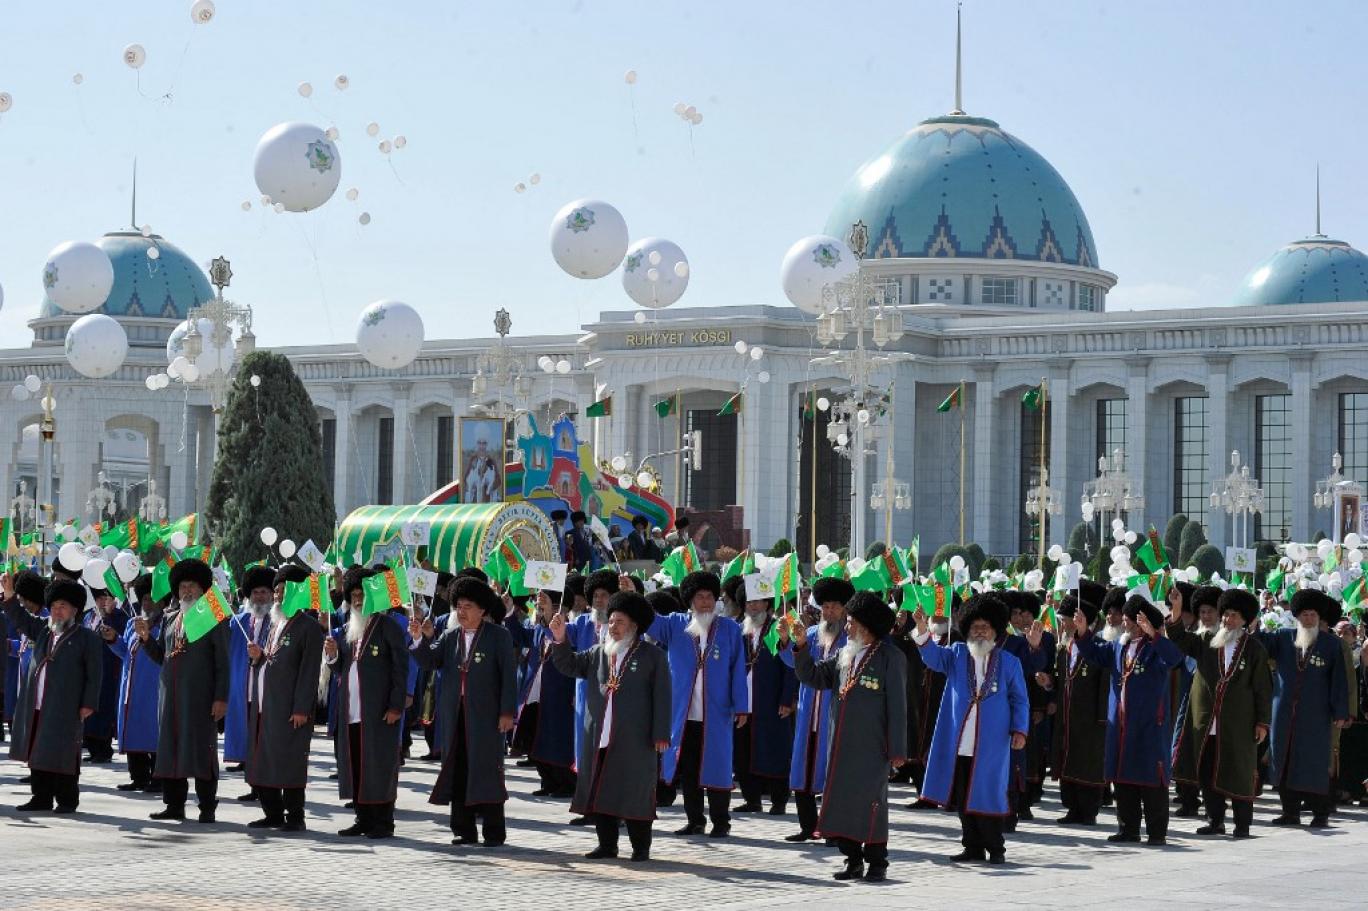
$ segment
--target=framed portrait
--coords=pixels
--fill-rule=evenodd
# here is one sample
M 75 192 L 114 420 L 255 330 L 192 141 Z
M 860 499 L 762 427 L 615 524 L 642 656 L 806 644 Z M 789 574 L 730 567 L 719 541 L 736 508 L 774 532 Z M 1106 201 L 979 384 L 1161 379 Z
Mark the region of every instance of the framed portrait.
M 460 461 L 461 500 L 465 503 L 491 503 L 504 501 L 505 442 L 507 429 L 503 418 L 461 417 L 459 421 L 458 442 Z

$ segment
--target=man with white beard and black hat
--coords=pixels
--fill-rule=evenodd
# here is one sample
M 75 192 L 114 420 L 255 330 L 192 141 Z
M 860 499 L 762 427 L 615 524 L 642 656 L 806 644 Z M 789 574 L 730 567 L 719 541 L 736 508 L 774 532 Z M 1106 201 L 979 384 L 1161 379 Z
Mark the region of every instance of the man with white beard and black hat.
M 260 564 L 246 571 L 240 588 L 241 608 L 229 621 L 229 664 L 230 672 L 228 709 L 224 722 L 223 745 L 223 760 L 229 772 L 242 771 L 249 751 L 248 721 L 251 681 L 249 647 L 254 645 L 259 650 L 265 648 L 270 629 L 275 570 Z M 255 794 L 251 790 L 237 799 L 244 801 L 255 800 Z
M 1268 736 L 1272 709 L 1272 684 L 1267 653 L 1257 637 L 1246 635 L 1246 629 L 1258 615 L 1257 597 L 1242 589 L 1228 589 L 1220 595 L 1217 607 L 1222 623 L 1216 631 L 1193 634 L 1181 628 L 1178 616 L 1170 617 L 1169 638 L 1198 663 L 1186 705 L 1184 723 L 1175 737 L 1173 772 L 1175 781 L 1199 786 L 1209 823 L 1196 831 L 1200 835 L 1225 834 L 1225 812 L 1228 798 L 1233 808 L 1235 838 L 1249 838 L 1253 814 L 1253 801 L 1257 793 L 1257 747 Z
M 456 621 L 435 641 L 432 621 L 415 618 L 409 624 L 412 652 L 420 666 L 443 669 L 444 679 L 438 711 L 444 721 L 446 741 L 442 746 L 443 762 L 428 803 L 450 806 L 450 825 L 455 845 L 479 844 L 476 821 L 481 819 L 485 847 L 499 847 L 507 841 L 504 808 L 507 797 L 503 769 L 505 735 L 512 730 L 517 701 L 517 659 L 511 636 L 502 625 L 506 605 L 488 585 L 472 577 L 457 577 L 449 593 Z
M 613 594 L 608 605 L 608 632 L 602 643 L 577 652 L 569 640 L 563 614 L 553 615 L 548 630 L 555 643 L 550 657 L 562 674 L 591 681 L 585 718 L 586 729 L 578 758 L 579 774 L 571 810 L 594 820 L 599 846 L 585 856 L 594 859 L 617 857 L 620 821 L 625 824 L 632 847 L 632 861 L 648 861 L 656 802 L 657 756 L 668 747 L 671 729 L 671 684 L 666 654 L 642 640 L 642 632 L 654 622 L 655 612 L 645 598 L 631 591 Z
M 832 704 L 828 720 L 830 749 L 822 805 L 816 828 L 818 836 L 834 840 L 846 859 L 844 868 L 833 875 L 836 880 L 883 881 L 888 865 L 888 773 L 906 761 L 906 659 L 887 637 L 894 623 L 893 609 L 876 593 L 858 592 L 846 603 L 848 643 L 835 655 L 817 662 L 807 644 L 807 632 L 801 623 L 790 624 L 796 676 L 806 685 L 831 692 Z
M 1297 625 L 1294 630 L 1259 631 L 1257 635 L 1274 665 L 1273 717 L 1271 731 L 1269 782 L 1278 789 L 1282 812 L 1272 823 L 1281 826 L 1300 826 L 1302 805 L 1310 807 L 1313 828 L 1328 828 L 1330 809 L 1329 779 L 1332 727 L 1346 727 L 1350 716 L 1341 642 L 1333 634 L 1320 630 L 1321 621 L 1337 608 L 1332 598 L 1317 589 L 1303 589 L 1295 592 L 1290 606 Z
M 248 823 L 249 828 L 276 828 L 286 832 L 305 831 L 304 806 L 317 686 L 322 658 L 324 634 L 317 620 L 300 607 L 287 617 L 282 604 L 286 582 L 302 582 L 310 576 L 308 570 L 298 565 L 285 565 L 273 575 L 273 602 L 270 609 L 270 630 L 264 648 L 252 642 L 247 649 L 251 664 L 247 723 L 248 741 L 246 780 L 262 806 L 263 817 Z
M 1055 668 L 1047 683 L 1054 693 L 1055 705 L 1052 758 L 1052 777 L 1059 781 L 1060 801 L 1067 813 L 1057 821 L 1062 825 L 1095 825 L 1105 789 L 1105 750 L 1110 692 L 1110 668 L 1095 666 L 1083 660 L 1075 642 L 1074 614 L 1081 611 L 1089 629 L 1095 624 L 1101 608 L 1086 596 L 1097 592 L 1080 587 L 1082 599 L 1072 594 L 1066 596 L 1057 611 L 1060 622 L 1060 637 Z
M 112 650 L 101 648 L 102 672 L 100 706 L 84 723 L 84 744 L 89 753 L 89 761 L 98 764 L 111 762 L 113 754 L 113 739 L 118 729 L 118 695 L 122 661 Z M 93 605 L 87 610 L 81 622 L 104 642 L 111 642 L 123 634 L 129 618 L 120 602 L 102 583 L 100 587 L 87 586 Z
M 146 654 L 135 623 L 128 622 L 121 637 L 106 641 L 107 649 L 120 658 L 122 665 L 117 702 L 119 749 L 125 755 L 130 781 L 116 786 L 119 791 L 160 791 L 161 783 L 152 778 L 159 735 L 158 724 L 158 701 L 160 685 L 160 665 Z M 132 582 L 134 617 L 141 617 L 149 627 L 150 635 L 157 636 L 163 607 L 151 598 L 152 575 L 144 573 Z
M 568 573 L 566 594 L 574 605 L 584 601 L 584 609 L 567 624 L 567 634 L 575 651 L 586 651 L 596 644 L 602 643 L 607 635 L 607 604 L 612 595 L 620 590 L 620 574 L 613 569 L 601 569 L 584 575 Z M 584 714 L 588 699 L 587 690 L 589 683 L 585 678 L 576 681 L 574 704 L 574 755 L 579 756 L 584 734 Z M 570 825 L 589 825 L 592 821 L 587 817 L 580 815 L 571 819 Z
M 762 798 L 768 794 L 770 801 L 769 815 L 785 815 L 790 794 L 789 776 L 794 734 L 793 716 L 797 695 L 797 681 L 793 670 L 765 645 L 765 637 L 776 620 L 771 616 L 772 598 L 748 599 L 745 582 L 737 590 L 743 643 L 745 647 L 750 724 L 734 734 L 733 764 L 744 802 L 734 812 L 762 812 Z
M 324 641 L 324 661 L 337 681 L 335 750 L 340 798 L 354 804 L 355 822 L 337 833 L 344 837 L 388 838 L 392 836 L 402 736 L 400 722 L 405 714 L 410 656 L 404 633 L 383 611 L 366 614 L 363 582 L 373 574 L 363 566 L 353 566 L 345 572 L 341 586 L 344 601 L 348 604 L 347 623 L 340 644 L 336 637 Z
M 829 691 L 799 682 L 789 785 L 793 790 L 800 831 L 785 837 L 785 841 L 800 842 L 816 839 L 818 815 L 817 798 L 824 790 L 829 749 L 830 730 L 828 720 L 832 696 Z M 815 662 L 823 661 L 838 654 L 846 644 L 846 603 L 856 594 L 853 586 L 845 579 L 822 577 L 813 584 L 811 599 L 819 605 L 820 621 L 807 630 L 808 647 Z M 794 658 L 789 633 L 790 625 L 780 622 L 780 636 L 783 647 L 779 654 L 786 665 L 792 666 Z
M 28 684 L 15 711 L 12 746 L 29 768 L 32 799 L 17 808 L 22 811 L 54 811 L 65 814 L 75 812 L 79 801 L 78 784 L 82 742 L 82 725 L 98 705 L 101 685 L 103 644 L 97 635 L 76 620 L 86 601 L 86 589 L 77 582 L 62 580 L 51 582 L 43 595 L 50 614 L 46 620 L 28 613 L 16 599 L 13 580 L 8 573 L 0 575 L 4 614 L 11 626 L 34 642 L 34 656 L 28 670 Z
M 162 794 L 165 809 L 150 815 L 155 820 L 184 820 L 189 778 L 194 778 L 201 824 L 215 822 L 218 771 L 217 724 L 226 714 L 229 675 L 228 662 L 227 623 L 219 623 L 210 632 L 191 643 L 185 634 L 184 616 L 214 583 L 212 569 L 199 559 L 183 559 L 170 568 L 171 593 L 177 600 L 175 609 L 166 611 L 156 637 L 144 617 L 134 618 L 135 629 L 149 658 L 161 664 L 158 719 L 159 735 L 154 777 L 163 781 Z

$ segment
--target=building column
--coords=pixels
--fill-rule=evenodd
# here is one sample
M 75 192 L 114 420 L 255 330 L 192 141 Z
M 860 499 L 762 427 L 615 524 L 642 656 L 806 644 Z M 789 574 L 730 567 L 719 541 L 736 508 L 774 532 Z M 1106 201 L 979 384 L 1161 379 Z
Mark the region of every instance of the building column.
M 976 542 L 988 553 L 998 552 L 993 531 L 995 518 L 999 520 L 1017 506 L 1005 505 L 994 501 L 994 423 L 997 395 L 994 378 L 995 366 L 976 366 L 974 385 L 973 446 L 973 481 L 971 489 L 972 540 Z
M 743 507 L 743 524 L 752 531 L 752 546 L 768 548 L 782 537 L 789 537 L 791 514 L 788 508 L 789 476 L 793 466 L 791 445 L 784 442 L 795 439 L 792 425 L 793 409 L 789 406 L 791 391 L 785 378 L 775 369 L 770 383 L 750 382 L 743 399 L 740 434 L 741 487 L 737 499 Z M 705 450 L 709 443 L 705 437 L 703 444 Z
M 352 435 L 351 390 L 349 385 L 342 385 L 337 388 L 334 413 L 336 422 L 334 449 L 334 467 L 333 492 L 334 504 L 339 520 L 350 512 L 349 458 L 352 445 L 351 439 Z
M 914 511 L 910 504 L 914 502 L 916 434 L 917 426 L 917 386 L 914 365 L 905 364 L 898 367 L 895 377 L 893 392 L 892 422 L 894 446 L 894 478 L 907 483 L 909 494 L 909 509 L 893 511 L 893 539 L 903 546 L 908 546 L 917 527 Z M 879 538 L 883 537 L 882 524 Z
M 1296 352 L 1289 355 L 1291 369 L 1290 400 L 1292 417 L 1291 436 L 1295 451 L 1302 451 L 1301 457 L 1294 457 L 1292 463 L 1290 541 L 1309 541 L 1312 534 L 1312 500 L 1314 492 L 1312 434 L 1312 415 L 1314 411 L 1314 390 L 1311 371 L 1314 357 L 1313 352 Z M 1336 415 L 1327 415 L 1330 420 L 1336 420 Z
M 195 410 L 198 414 L 197 423 L 195 504 L 196 512 L 203 512 L 207 504 L 207 499 L 214 462 L 217 438 L 217 417 L 208 406 L 197 406 Z
M 418 456 L 413 448 L 410 430 L 409 399 L 411 384 L 404 382 L 395 384 L 395 392 L 392 406 L 393 422 L 393 477 L 392 494 L 394 505 L 404 505 L 417 501 L 409 499 L 407 482 L 409 462 Z
M 1215 354 L 1207 358 L 1208 375 L 1206 384 L 1208 399 L 1207 418 L 1209 482 L 1213 487 L 1230 472 L 1229 459 L 1230 452 L 1228 418 L 1229 393 L 1228 388 L 1228 369 L 1231 356 L 1227 354 Z M 1231 518 L 1223 509 L 1208 506 L 1208 541 L 1222 551 L 1231 540 L 1229 529 Z
M 1132 357 L 1127 359 L 1127 423 L 1125 455 L 1125 470 L 1133 480 L 1133 492 L 1142 496 L 1149 492 L 1146 475 L 1148 466 L 1147 432 L 1148 428 L 1148 371 L 1149 357 Z M 1139 532 L 1145 530 L 1145 505 L 1130 510 L 1128 524 Z M 1165 514 L 1161 504 L 1154 502 L 1152 515 L 1161 516 Z
M 1070 452 L 1068 441 L 1070 405 L 1072 395 L 1068 366 L 1051 368 L 1049 376 L 1050 444 L 1049 473 L 1049 485 L 1060 495 L 1062 511 L 1059 515 L 1049 517 L 1045 542 L 1047 547 L 1056 543 L 1062 546 L 1066 543 L 1069 528 L 1079 501 L 1068 471 Z

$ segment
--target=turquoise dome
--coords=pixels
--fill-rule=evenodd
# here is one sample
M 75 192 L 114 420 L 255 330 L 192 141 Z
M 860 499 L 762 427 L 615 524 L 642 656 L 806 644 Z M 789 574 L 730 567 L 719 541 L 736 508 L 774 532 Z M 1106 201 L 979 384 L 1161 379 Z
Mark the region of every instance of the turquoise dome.
M 104 305 L 95 311 L 113 316 L 132 316 L 184 320 L 192 307 L 207 301 L 214 295 L 206 275 L 190 257 L 177 247 L 155 234 L 148 237 L 132 231 L 108 233 L 95 242 L 110 257 L 115 277 L 110 294 Z M 40 318 L 69 316 L 44 296 L 40 312 Z M 148 258 L 148 250 L 154 246 L 159 250 L 159 259 Z
M 976 257 L 994 259 L 1017 259 L 1097 267 L 1097 255 L 1090 226 L 1074 194 L 1059 173 L 1033 149 L 989 119 L 953 114 L 926 120 L 900 138 L 891 148 L 863 165 L 849 181 L 828 220 L 825 232 L 844 239 L 855 221 L 863 221 L 869 230 L 869 257 Z
M 1314 235 L 1285 246 L 1252 270 L 1242 282 L 1233 302 L 1237 305 L 1271 305 L 1360 301 L 1368 301 L 1368 256 L 1342 241 L 1319 235 Z

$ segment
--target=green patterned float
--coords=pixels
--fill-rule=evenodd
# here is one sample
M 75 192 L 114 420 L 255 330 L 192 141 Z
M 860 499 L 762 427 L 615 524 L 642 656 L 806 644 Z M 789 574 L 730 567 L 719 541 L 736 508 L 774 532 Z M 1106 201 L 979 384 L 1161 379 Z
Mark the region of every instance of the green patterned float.
M 352 511 L 338 529 L 336 552 L 344 565 L 369 564 L 377 547 L 400 541 L 403 528 L 413 523 L 428 523 L 427 556 L 435 570 L 453 572 L 468 566 L 482 567 L 486 558 L 502 538 L 511 536 L 527 560 L 559 561 L 556 531 L 545 513 L 530 503 L 509 503 L 428 505 L 424 506 L 368 506 Z

